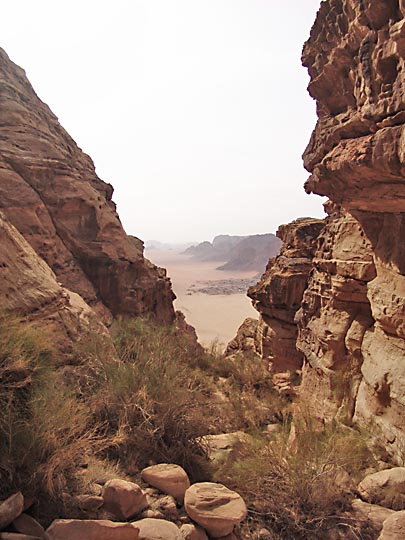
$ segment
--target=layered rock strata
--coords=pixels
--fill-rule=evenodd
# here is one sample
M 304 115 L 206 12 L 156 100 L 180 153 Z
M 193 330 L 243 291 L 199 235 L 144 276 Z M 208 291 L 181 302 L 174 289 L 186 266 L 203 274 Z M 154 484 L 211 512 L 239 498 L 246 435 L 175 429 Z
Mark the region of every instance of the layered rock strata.
M 255 351 L 268 362 L 270 370 L 274 373 L 289 371 L 293 372 L 301 368 L 303 356 L 296 348 L 297 330 L 294 320 L 296 312 L 299 308 L 312 266 L 312 260 L 315 250 L 317 237 L 323 226 L 322 220 L 307 218 L 301 218 L 287 225 L 281 225 L 276 234 L 283 242 L 280 255 L 269 261 L 265 272 L 257 285 L 249 289 L 248 295 L 253 301 L 253 305 L 260 312 L 260 317 L 255 334 Z
M 322 3 L 308 41 L 303 49 L 303 62 L 310 74 L 309 92 L 317 101 L 318 122 L 304 155 L 304 165 L 311 174 L 305 186 L 306 191 L 329 197 L 325 207 L 328 214 L 323 230 L 308 236 L 300 249 L 290 249 L 288 235 L 279 230 L 284 243 L 280 257 L 271 261 L 259 284 L 249 292 L 261 316 L 258 329 L 254 333 L 254 350 L 269 360 L 276 370 L 303 364 L 300 395 L 306 406 L 323 423 L 336 418 L 349 423 L 355 421 L 370 424 L 388 458 L 400 461 L 405 445 L 405 93 L 405 1 L 327 0 Z M 243 349 L 243 331 L 233 345 Z
M 22 69 L 11 62 L 4 51 L 0 49 L 0 108 L 1 112 L 0 133 L 0 208 L 4 214 L 54 272 L 62 286 L 78 294 L 107 322 L 114 315 L 152 315 L 166 322 L 174 320 L 172 301 L 174 296 L 164 270 L 156 267 L 143 258 L 143 242 L 124 233 L 112 199 L 113 187 L 97 178 L 92 160 L 78 148 L 76 144 L 61 126 L 53 113 L 36 95 Z
M 308 361 L 302 388 L 315 409 L 326 418 L 342 415 L 370 421 L 378 427 L 385 447 L 391 455 L 399 454 L 405 445 L 405 135 L 404 127 L 405 115 L 405 2 L 394 0 L 384 1 L 328 0 L 322 3 L 309 40 L 304 46 L 303 61 L 310 74 L 309 92 L 317 101 L 318 122 L 304 156 L 304 165 L 312 173 L 306 184 L 306 191 L 328 196 L 340 209 L 340 215 L 330 220 L 314 260 L 315 271 L 311 278 L 298 319 L 300 329 L 298 344 Z
M 65 363 L 72 352 L 72 344 L 85 335 L 95 332 L 99 335 L 107 334 L 107 330 L 94 311 L 79 295 L 61 286 L 52 270 L 39 256 L 12 224 L 11 224 L 0 211 L 0 236 L 1 240 L 0 261 L 0 275 L 1 311 L 16 313 L 21 316 L 27 318 L 36 326 L 45 329 L 46 334 L 63 355 Z

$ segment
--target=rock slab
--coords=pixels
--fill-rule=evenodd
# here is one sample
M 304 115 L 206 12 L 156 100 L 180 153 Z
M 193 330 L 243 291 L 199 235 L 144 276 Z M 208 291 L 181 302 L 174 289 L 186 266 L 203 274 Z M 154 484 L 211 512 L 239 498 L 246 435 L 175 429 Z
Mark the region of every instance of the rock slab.
M 134 525 L 127 523 L 117 523 L 107 520 L 75 520 L 63 519 L 61 520 L 55 520 L 46 531 L 45 536 L 45 540 L 137 540 L 139 536 L 139 531 Z

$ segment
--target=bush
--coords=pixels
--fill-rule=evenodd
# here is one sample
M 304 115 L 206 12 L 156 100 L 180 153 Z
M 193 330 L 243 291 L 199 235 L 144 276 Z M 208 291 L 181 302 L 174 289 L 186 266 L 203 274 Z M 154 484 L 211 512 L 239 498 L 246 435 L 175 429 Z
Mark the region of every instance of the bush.
M 347 428 L 343 431 L 331 425 L 321 432 L 312 425 L 310 421 L 302 423 L 296 431 L 296 438 L 292 447 L 287 428 L 271 441 L 258 440 L 249 446 L 240 447 L 215 474 L 215 479 L 240 493 L 246 499 L 250 512 L 250 521 L 245 525 L 244 538 L 251 538 L 251 531 L 263 526 L 272 531 L 274 539 L 293 540 L 322 540 L 325 532 L 336 527 L 351 527 L 350 522 L 345 523 L 341 516 L 353 497 L 352 485 L 349 475 L 357 474 L 369 465 L 371 458 L 364 439 L 360 434 Z
M 137 472 L 151 461 L 176 463 L 184 467 L 195 480 L 207 474 L 208 463 L 204 446 L 198 438 L 211 430 L 211 417 L 205 414 L 211 390 L 199 369 L 195 367 L 197 359 L 190 359 L 188 340 L 179 337 L 173 327 L 159 326 L 153 322 L 140 319 L 122 319 L 114 324 L 111 330 L 118 357 L 116 361 L 101 359 L 97 373 L 99 391 L 92 396 L 91 405 L 97 420 L 105 426 L 104 436 L 110 441 L 109 458 L 117 460 L 131 473 Z
M 54 353 L 44 333 L 30 325 L 10 316 L 2 315 L 0 319 L 0 377 L 2 381 L 0 392 L 0 405 L 2 413 L 0 419 L 0 496 L 4 497 L 19 489 L 24 489 L 24 494 L 41 493 L 45 501 L 50 498 L 57 499 L 67 487 L 75 481 L 76 473 L 85 456 L 96 449 L 98 440 L 91 422 L 90 412 L 84 403 L 79 403 L 69 390 L 63 386 L 53 366 Z

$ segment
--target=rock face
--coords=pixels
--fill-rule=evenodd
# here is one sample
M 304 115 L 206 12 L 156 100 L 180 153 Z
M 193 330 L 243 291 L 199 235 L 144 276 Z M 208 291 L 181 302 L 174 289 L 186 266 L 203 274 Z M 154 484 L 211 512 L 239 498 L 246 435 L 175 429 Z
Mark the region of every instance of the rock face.
M 40 257 L 11 223 L 5 217 L 0 211 L 0 233 L 1 241 L 0 262 L 0 293 L 2 309 L 26 316 L 37 326 L 46 328 L 47 334 L 64 354 L 65 361 L 71 350 L 71 346 L 74 341 L 85 334 L 95 331 L 99 334 L 107 334 L 107 330 L 93 310 L 79 295 L 62 287 L 58 282 L 54 273 Z
M 301 218 L 287 225 L 283 225 L 277 230 L 277 235 L 283 242 L 280 255 L 269 261 L 267 268 L 260 281 L 257 285 L 249 289 L 248 295 L 253 301 L 253 305 L 260 312 L 260 317 L 255 334 L 256 352 L 268 361 L 270 370 L 275 373 L 289 370 L 293 371 L 301 367 L 303 356 L 296 348 L 297 328 L 294 322 L 294 317 L 300 305 L 312 266 L 312 259 L 314 254 L 317 238 L 323 226 L 322 220 L 307 218 Z
M 309 39 L 303 49 L 303 62 L 310 74 L 309 92 L 317 101 L 318 122 L 304 155 L 304 165 L 311 174 L 305 186 L 306 191 L 329 197 L 325 207 L 328 215 L 323 226 L 318 222 L 300 243 L 294 243 L 295 231 L 308 226 L 302 220 L 280 229 L 278 235 L 284 242 L 280 256 L 270 262 L 259 284 L 248 292 L 261 316 L 254 338 L 254 350 L 267 359 L 274 371 L 292 370 L 303 363 L 300 394 L 309 411 L 323 423 L 336 419 L 371 424 L 380 446 L 399 464 L 405 443 L 405 99 L 405 1 L 325 0 L 321 5 Z
M 36 95 L 22 69 L 11 62 L 4 51 L 0 49 L 0 103 L 2 120 L 0 127 L 0 208 L 6 217 L 26 239 L 35 251 L 48 265 L 65 288 L 78 294 L 107 322 L 112 315 L 125 314 L 134 315 L 151 314 L 163 321 L 172 321 L 174 317 L 172 302 L 174 296 L 164 270 L 156 267 L 143 258 L 143 242 L 124 233 L 112 199 L 113 188 L 98 178 L 91 159 L 80 150 L 49 109 Z
M 397 454 L 404 445 L 405 405 L 405 182 L 404 94 L 405 20 L 405 2 L 394 1 L 327 0 L 323 2 L 303 53 L 303 62 L 310 74 L 309 92 L 317 101 L 318 122 L 304 156 L 304 165 L 312 173 L 306 184 L 306 191 L 328 196 L 335 204 L 314 260 L 315 269 L 304 297 L 299 319 L 300 330 L 298 344 L 308 360 L 302 389 L 321 415 L 327 419 L 337 415 L 371 421 L 379 428 L 382 441 L 391 455 Z

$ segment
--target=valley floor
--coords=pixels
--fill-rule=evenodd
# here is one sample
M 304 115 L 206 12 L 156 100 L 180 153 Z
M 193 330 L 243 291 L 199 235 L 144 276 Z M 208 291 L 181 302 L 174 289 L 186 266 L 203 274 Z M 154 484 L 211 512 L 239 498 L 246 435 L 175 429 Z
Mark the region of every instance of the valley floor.
M 245 293 L 219 294 L 192 292 L 193 288 L 197 289 L 201 287 L 208 288 L 210 282 L 214 288 L 217 282 L 227 281 L 235 284 L 234 290 L 238 288 L 240 281 L 250 279 L 254 282 L 255 272 L 250 271 L 220 271 L 215 269 L 225 261 L 215 261 L 203 262 L 195 261 L 184 255 L 174 250 L 162 251 L 155 249 L 145 251 L 145 256 L 155 264 L 166 268 L 173 285 L 173 289 L 177 297 L 174 304 L 176 309 L 181 311 L 185 314 L 187 322 L 195 328 L 200 342 L 204 346 L 209 346 L 216 340 L 222 349 L 235 336 L 238 328 L 246 317 L 258 318 L 257 311 L 252 307 L 251 302 Z M 227 292 L 229 293 L 232 287 L 228 285 Z

